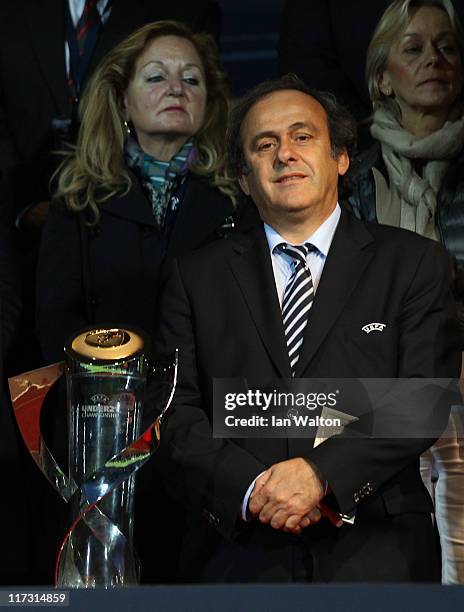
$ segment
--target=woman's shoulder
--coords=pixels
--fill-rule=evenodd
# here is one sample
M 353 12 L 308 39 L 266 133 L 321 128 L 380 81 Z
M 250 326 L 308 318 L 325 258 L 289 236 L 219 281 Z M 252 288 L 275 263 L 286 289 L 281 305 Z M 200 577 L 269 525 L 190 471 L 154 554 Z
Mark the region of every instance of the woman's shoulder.
M 71 208 L 64 198 L 52 198 L 47 218 L 47 225 L 65 225 L 70 226 L 86 225 L 86 224 L 90 218 L 89 211 L 85 208 L 81 210 Z
M 121 188 L 121 192 L 116 192 L 104 186 L 100 186 L 95 189 L 94 197 L 95 205 L 85 204 L 85 195 L 83 191 L 78 193 L 74 201 L 70 203 L 63 197 L 55 197 L 52 201 L 52 207 L 57 216 L 69 218 L 73 218 L 79 222 L 90 226 L 95 225 L 95 221 L 99 222 L 108 212 L 130 210 L 134 207 L 138 208 L 141 202 L 147 206 L 148 200 L 136 176 L 130 173 L 130 187 L 126 190 Z M 95 215 L 95 209 L 99 211 Z

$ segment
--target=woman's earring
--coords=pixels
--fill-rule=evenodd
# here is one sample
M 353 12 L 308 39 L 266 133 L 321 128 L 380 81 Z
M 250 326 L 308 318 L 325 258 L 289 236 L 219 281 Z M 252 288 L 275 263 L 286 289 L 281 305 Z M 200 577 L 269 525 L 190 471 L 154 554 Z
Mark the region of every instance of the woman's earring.
M 392 94 L 392 90 L 391 87 L 385 87 L 384 90 L 384 95 L 389 96 Z
M 127 121 L 125 119 L 123 123 L 127 136 L 131 135 L 131 130 L 129 125 Z

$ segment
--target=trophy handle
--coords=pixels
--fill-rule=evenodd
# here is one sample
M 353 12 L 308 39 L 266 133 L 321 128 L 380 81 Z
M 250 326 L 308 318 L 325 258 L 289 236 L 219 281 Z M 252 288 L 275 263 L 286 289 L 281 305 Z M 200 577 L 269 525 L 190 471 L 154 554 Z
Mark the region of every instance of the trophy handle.
M 173 355 L 173 360 L 168 366 L 164 363 L 160 364 L 151 365 L 149 369 L 148 379 L 147 382 L 149 383 L 159 377 L 164 376 L 171 368 L 173 372 L 170 391 L 165 405 L 157 419 L 159 425 L 160 425 L 171 404 L 175 391 L 177 383 L 179 353 L 179 349 L 176 348 Z M 162 382 L 169 382 L 163 380 Z
M 65 501 L 68 501 L 77 489 L 77 485 L 64 473 L 45 442 L 41 431 L 40 422 L 42 408 L 49 391 L 62 375 L 65 367 L 64 362 L 57 363 L 47 366 L 9 378 L 8 382 L 14 414 L 24 442 L 34 461 L 53 487 Z

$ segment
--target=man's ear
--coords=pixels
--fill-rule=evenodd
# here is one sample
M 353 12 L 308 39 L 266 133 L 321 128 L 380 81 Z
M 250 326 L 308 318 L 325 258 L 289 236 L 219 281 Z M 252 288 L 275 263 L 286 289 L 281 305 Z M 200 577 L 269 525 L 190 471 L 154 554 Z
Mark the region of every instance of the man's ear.
M 338 167 L 338 173 L 341 177 L 342 176 L 348 171 L 350 164 L 350 162 L 348 154 L 345 150 L 339 156 L 337 159 Z
M 238 180 L 240 186 L 245 195 L 250 196 L 250 191 L 248 183 L 248 180 L 246 175 L 242 174 Z

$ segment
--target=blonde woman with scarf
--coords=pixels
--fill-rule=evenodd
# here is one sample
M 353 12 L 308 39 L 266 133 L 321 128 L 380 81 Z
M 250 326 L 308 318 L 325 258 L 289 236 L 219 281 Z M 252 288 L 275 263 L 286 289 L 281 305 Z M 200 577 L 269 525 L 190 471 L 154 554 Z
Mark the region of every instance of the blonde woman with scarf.
M 454 291 L 460 320 L 464 323 L 463 287 L 464 269 L 464 111 L 463 99 L 464 59 L 464 34 L 451 0 L 396 0 L 389 5 L 378 24 L 368 49 L 367 60 L 367 79 L 374 110 L 370 130 L 375 143 L 359 156 L 353 175 L 353 192 L 347 201 L 357 216 L 367 220 L 403 228 L 442 242 L 449 252 L 455 275 Z M 436 518 L 442 549 L 442 581 L 447 584 L 464 583 L 464 407 L 453 407 L 448 427 L 442 437 L 421 459 L 421 470 L 424 482 L 434 499 Z

